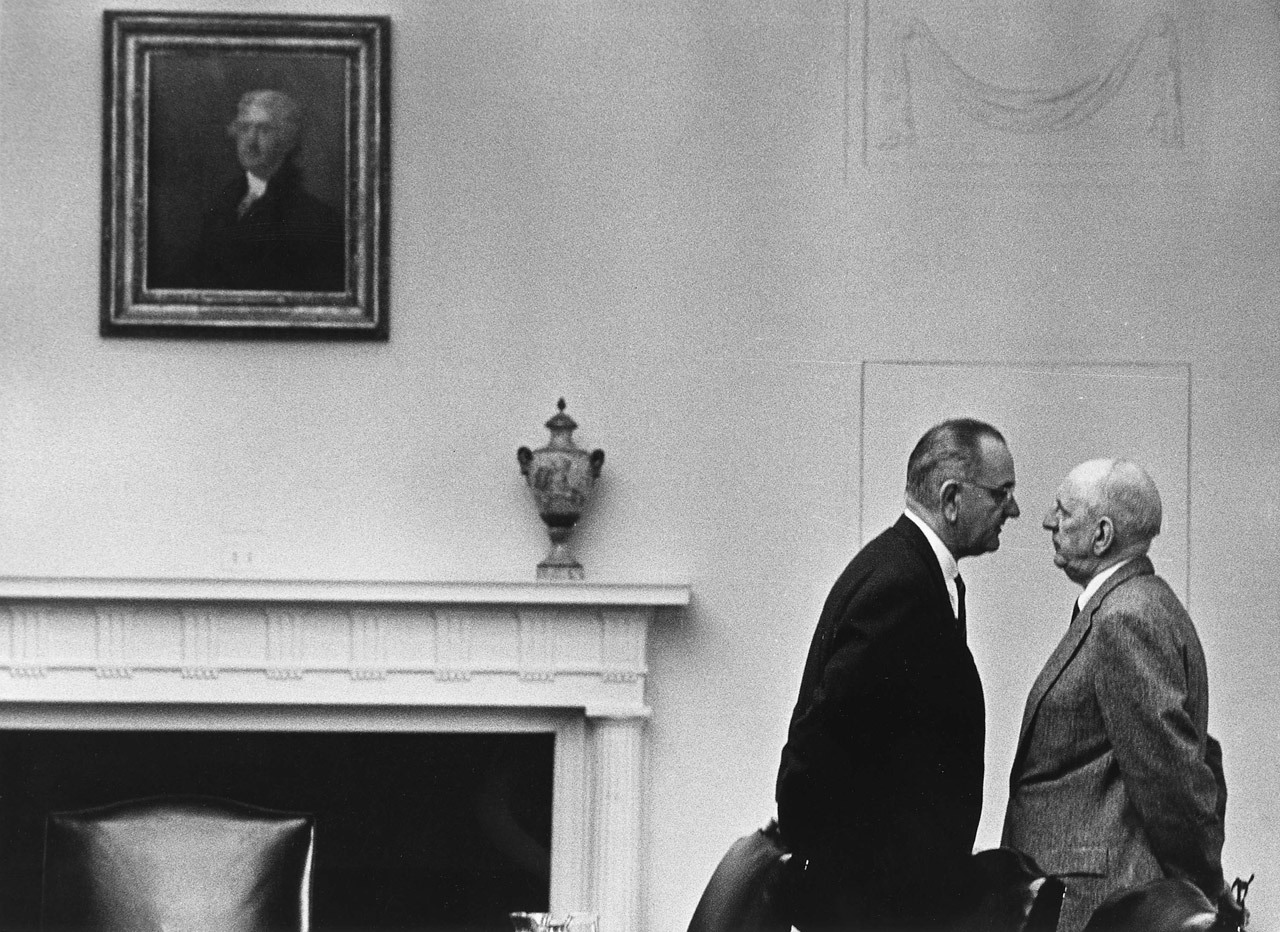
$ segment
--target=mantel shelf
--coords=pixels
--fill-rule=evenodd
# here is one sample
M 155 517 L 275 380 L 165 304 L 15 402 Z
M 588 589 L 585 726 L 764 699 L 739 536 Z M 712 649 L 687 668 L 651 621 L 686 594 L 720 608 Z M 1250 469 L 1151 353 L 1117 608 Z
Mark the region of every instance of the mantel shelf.
M 355 604 L 443 604 L 552 606 L 567 605 L 678 607 L 690 604 L 690 586 L 677 583 L 609 582 L 433 581 L 248 579 L 244 578 L 108 578 L 79 577 L 0 577 L 0 600 L 29 599 L 95 601 L 123 600 L 147 602 L 289 602 Z

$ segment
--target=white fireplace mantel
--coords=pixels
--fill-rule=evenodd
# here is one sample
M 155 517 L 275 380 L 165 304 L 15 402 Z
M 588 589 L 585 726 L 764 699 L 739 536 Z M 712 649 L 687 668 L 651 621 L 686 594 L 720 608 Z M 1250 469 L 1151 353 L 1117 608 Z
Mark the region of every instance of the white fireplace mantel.
M 600 913 L 602 932 L 634 932 L 638 929 L 643 730 L 649 711 L 645 699 L 648 629 L 660 612 L 688 605 L 689 587 L 678 584 L 337 581 L 238 579 L 117 579 L 0 577 L 0 727 L 270 728 L 399 730 L 548 730 L 557 733 L 551 894 L 553 909 L 592 908 Z

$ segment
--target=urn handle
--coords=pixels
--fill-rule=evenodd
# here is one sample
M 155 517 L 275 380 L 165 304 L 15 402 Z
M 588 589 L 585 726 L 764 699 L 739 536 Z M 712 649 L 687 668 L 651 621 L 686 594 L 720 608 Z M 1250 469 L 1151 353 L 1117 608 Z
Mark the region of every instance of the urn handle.
M 523 446 L 517 449 L 517 460 L 519 464 L 521 472 L 527 479 L 533 459 L 533 454 L 529 447 Z M 603 460 L 603 455 L 601 452 L 601 460 Z
M 602 468 L 605 457 L 605 452 L 601 449 L 596 449 L 590 455 L 589 461 L 593 478 L 598 478 Z

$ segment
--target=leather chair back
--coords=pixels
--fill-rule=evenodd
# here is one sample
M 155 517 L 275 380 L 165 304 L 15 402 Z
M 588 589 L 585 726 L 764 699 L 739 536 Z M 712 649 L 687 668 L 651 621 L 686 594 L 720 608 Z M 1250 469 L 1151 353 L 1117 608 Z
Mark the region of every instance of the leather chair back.
M 802 930 L 808 925 L 797 904 L 789 901 L 791 883 L 786 872 L 792 855 L 780 835 L 776 821 L 771 821 L 766 827 L 737 839 L 719 862 L 695 909 L 687 932 L 789 932 L 794 922 Z M 1055 932 L 1066 888 L 1060 879 L 1046 876 L 1030 857 L 1011 849 L 994 849 L 977 853 L 972 860 L 972 880 L 981 898 L 975 912 L 954 925 L 955 932 Z M 903 895 L 927 895 L 927 882 L 923 890 L 905 891 Z
M 781 839 L 776 821 L 771 821 L 766 827 L 737 839 L 719 862 L 698 903 L 687 932 L 789 932 L 791 925 L 790 911 L 787 903 L 785 870 L 791 855 Z
M 1055 932 L 1059 921 L 1066 888 L 1061 878 L 1047 876 L 1028 855 L 1010 848 L 995 848 L 976 852 L 970 861 L 973 880 L 981 894 L 981 900 L 976 913 L 960 926 L 967 932 Z
M 1224 932 L 1228 927 L 1220 924 L 1217 909 L 1204 893 L 1188 880 L 1166 878 L 1119 890 L 1107 897 L 1094 912 L 1085 927 L 1084 932 L 1211 932 Z
M 155 797 L 87 809 L 52 813 L 47 819 L 41 922 L 42 930 L 94 930 L 98 932 L 277 932 L 305 932 L 309 929 L 310 881 L 314 828 L 311 815 L 278 811 L 210 797 Z

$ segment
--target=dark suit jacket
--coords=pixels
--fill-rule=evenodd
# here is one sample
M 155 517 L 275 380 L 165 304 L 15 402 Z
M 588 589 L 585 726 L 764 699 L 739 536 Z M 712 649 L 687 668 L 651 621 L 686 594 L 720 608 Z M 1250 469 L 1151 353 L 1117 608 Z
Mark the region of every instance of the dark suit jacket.
M 971 908 L 975 892 L 967 875 L 982 804 L 984 703 L 979 675 L 953 614 L 942 573 L 923 533 L 905 516 L 861 550 L 838 579 L 827 599 L 813 638 L 778 775 L 777 802 L 782 834 L 797 853 L 792 864 L 809 863 L 798 889 L 800 928 L 826 925 L 923 928 L 941 923 Z
M 1191 880 L 1213 900 L 1223 888 L 1220 860 L 1227 789 L 1222 777 L 1220 748 L 1207 732 L 1208 696 L 1206 666 L 1199 638 L 1185 609 L 1145 556 L 1123 566 L 1089 599 L 1038 676 L 1028 698 L 1012 772 L 1003 843 L 1029 853 L 1047 873 L 1064 875 L 1068 888 L 1059 930 L 1070 932 L 1081 929 L 1102 899 L 1113 890 L 1167 876 Z
M 219 191 L 204 212 L 197 255 L 190 274 L 188 287 L 234 290 L 307 291 L 343 291 L 345 286 L 345 250 L 343 221 L 337 210 L 310 194 L 303 186 L 295 168 L 286 163 L 269 182 L 265 193 L 240 217 L 237 209 L 248 188 L 243 174 Z

